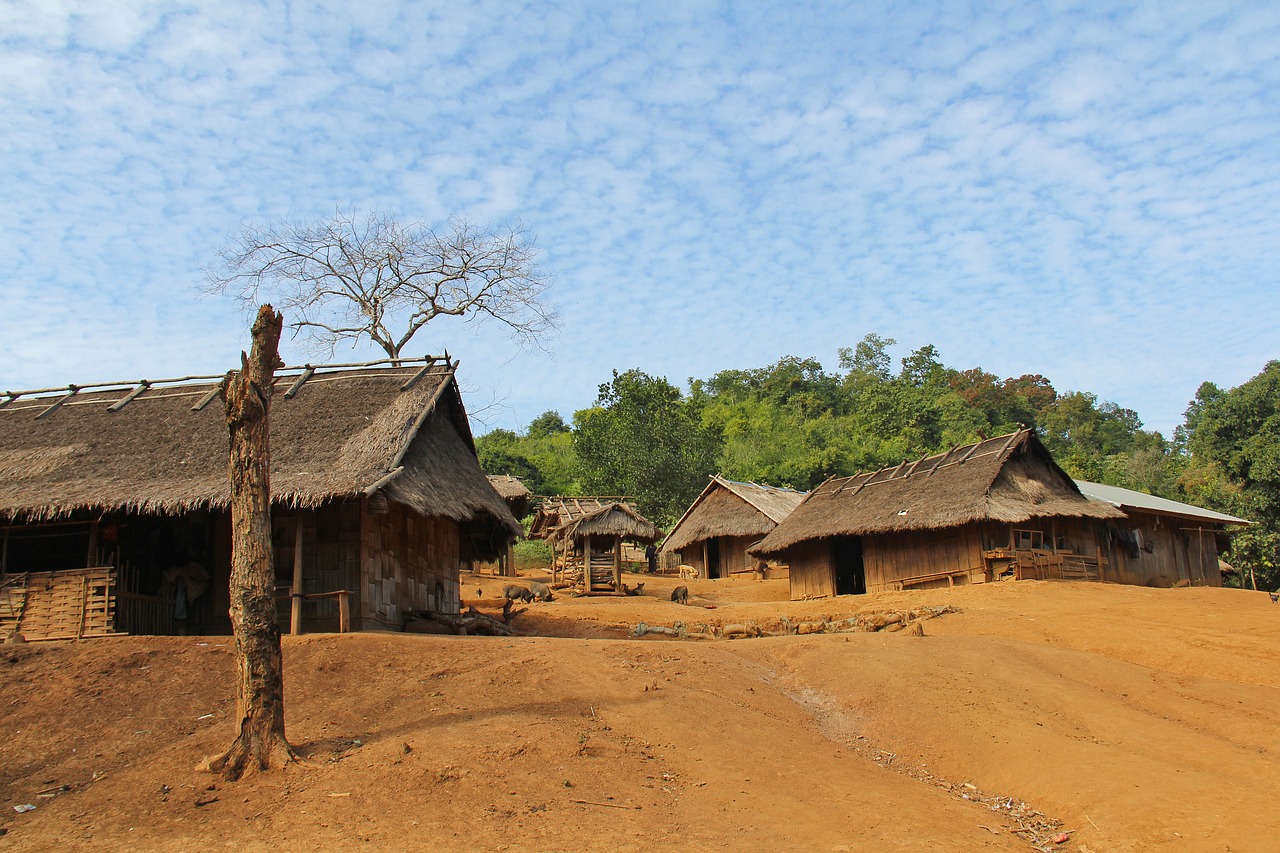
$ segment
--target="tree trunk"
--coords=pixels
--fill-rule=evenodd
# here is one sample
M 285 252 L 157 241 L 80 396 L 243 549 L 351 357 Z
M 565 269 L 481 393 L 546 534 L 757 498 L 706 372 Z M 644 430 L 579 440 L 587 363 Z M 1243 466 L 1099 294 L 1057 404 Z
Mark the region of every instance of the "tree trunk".
M 269 410 L 274 372 L 279 366 L 278 345 L 283 319 L 268 305 L 263 305 L 253 326 L 251 354 L 242 356 L 242 370 L 229 373 L 221 385 L 230 435 L 230 465 L 232 549 L 230 588 L 230 615 L 235 633 L 238 680 L 237 705 L 239 732 L 228 751 L 206 760 L 205 767 L 233 781 L 250 771 L 280 766 L 297 758 L 285 737 L 281 643 L 275 605 L 269 474 Z

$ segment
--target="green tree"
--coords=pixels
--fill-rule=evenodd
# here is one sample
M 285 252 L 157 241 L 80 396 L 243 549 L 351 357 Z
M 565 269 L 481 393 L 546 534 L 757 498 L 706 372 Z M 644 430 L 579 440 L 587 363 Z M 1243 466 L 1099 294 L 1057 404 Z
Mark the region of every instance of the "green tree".
M 621 373 L 614 371 L 612 381 L 601 385 L 595 407 L 576 412 L 574 420 L 574 445 L 580 465 L 581 480 L 586 492 L 635 495 L 642 513 L 661 524 L 674 522 L 704 486 L 708 475 L 714 473 L 720 442 L 719 434 L 703 425 L 698 403 L 684 398 L 680 391 L 663 378 L 653 377 L 636 369 Z

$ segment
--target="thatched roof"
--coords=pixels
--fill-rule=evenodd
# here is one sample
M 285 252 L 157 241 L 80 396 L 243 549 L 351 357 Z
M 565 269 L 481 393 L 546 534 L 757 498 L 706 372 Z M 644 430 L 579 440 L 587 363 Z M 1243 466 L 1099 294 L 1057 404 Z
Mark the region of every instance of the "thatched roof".
M 631 500 L 624 497 L 568 497 L 556 496 L 544 498 L 536 513 L 529 533 L 530 538 L 577 541 L 586 536 L 619 536 L 626 540 L 648 543 L 661 539 L 664 533 L 640 514 Z
M 806 493 L 784 488 L 729 480 L 719 475 L 713 475 L 709 484 L 684 513 L 663 544 L 663 550 L 670 552 L 683 550 L 701 541 L 722 536 L 740 537 L 749 536 L 761 537 L 770 532 L 802 502 Z
M 1044 516 L 1107 519 L 1125 517 L 1117 508 L 1085 497 L 1069 476 L 1059 467 L 1031 429 L 1023 430 L 874 472 L 828 480 L 812 492 L 802 504 L 750 552 L 761 555 L 775 555 L 803 541 L 846 535 L 881 534 L 955 527 L 979 521 L 1017 523 Z
M 282 370 L 277 377 L 271 404 L 271 487 L 274 502 L 307 507 L 379 491 L 425 515 L 467 522 L 485 516 L 515 535 L 520 529 L 508 509 L 478 467 L 474 444 L 454 376 L 455 366 L 447 358 L 391 368 Z M 39 520 L 60 517 L 79 510 L 172 513 L 228 505 L 228 434 L 222 402 L 211 395 L 218 383 L 173 381 L 45 395 L 9 394 L 0 403 L 0 518 Z
M 532 497 L 532 493 L 519 478 L 509 475 L 491 475 L 487 476 L 488 481 L 504 500 L 515 518 L 521 519 L 528 515 Z
M 509 475 L 486 475 L 489 482 L 503 499 L 509 501 L 531 498 L 532 493 L 519 478 Z

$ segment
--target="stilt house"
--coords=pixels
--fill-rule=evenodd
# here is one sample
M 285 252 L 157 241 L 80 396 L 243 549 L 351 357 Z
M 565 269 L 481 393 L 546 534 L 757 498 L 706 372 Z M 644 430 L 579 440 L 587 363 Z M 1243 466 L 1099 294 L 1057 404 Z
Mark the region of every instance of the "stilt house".
M 657 542 L 664 534 L 654 524 L 640 514 L 628 497 L 559 497 L 544 498 L 536 513 L 530 529 L 530 538 L 546 539 L 553 548 L 553 581 L 559 579 L 560 572 L 581 584 L 584 594 L 622 594 L 622 542 L 646 544 Z
M 1126 518 L 1119 508 L 1086 498 L 1029 428 L 870 473 L 830 479 L 817 488 L 751 552 L 759 556 L 786 560 L 789 565 L 792 599 L 982 582 L 1001 576 L 1107 579 L 1106 527 Z
M 747 548 L 769 533 L 803 501 L 806 493 L 784 488 L 730 480 L 717 474 L 681 517 L 663 543 L 662 550 L 669 553 L 678 553 L 681 563 L 696 568 L 700 577 L 713 579 L 753 570 L 761 560 L 748 555 Z
M 231 535 L 229 515 L 228 434 L 216 376 L 69 387 L 52 396 L 46 392 L 0 393 L 0 626 L 31 639 L 109 634 L 227 633 Z M 270 413 L 272 520 L 279 614 L 294 630 L 401 629 L 407 611 L 458 612 L 460 564 L 501 554 L 521 528 L 481 470 L 455 376 L 456 364 L 446 358 L 281 370 L 276 378 Z

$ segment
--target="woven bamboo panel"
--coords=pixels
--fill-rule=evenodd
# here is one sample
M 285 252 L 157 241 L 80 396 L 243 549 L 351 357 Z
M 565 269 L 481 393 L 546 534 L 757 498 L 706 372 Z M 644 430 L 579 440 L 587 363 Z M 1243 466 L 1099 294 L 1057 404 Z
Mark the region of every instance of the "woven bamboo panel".
M 111 566 L 67 571 L 31 573 L 11 577 L 5 587 L 5 604 L 0 606 L 0 621 L 6 631 L 16 628 L 28 641 L 106 636 L 114 633 L 115 598 L 114 594 L 115 574 Z

